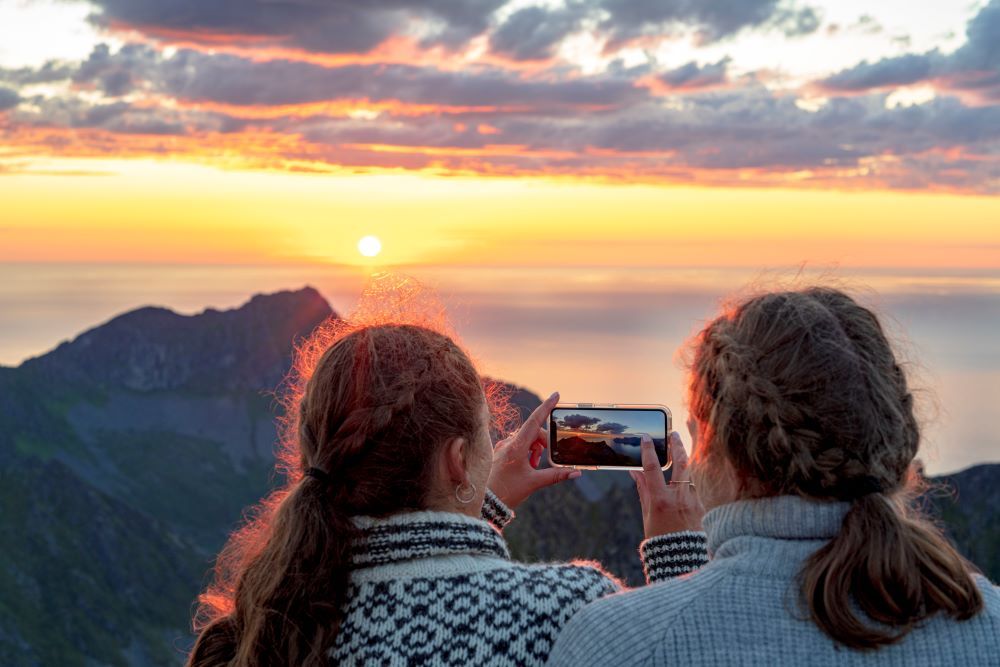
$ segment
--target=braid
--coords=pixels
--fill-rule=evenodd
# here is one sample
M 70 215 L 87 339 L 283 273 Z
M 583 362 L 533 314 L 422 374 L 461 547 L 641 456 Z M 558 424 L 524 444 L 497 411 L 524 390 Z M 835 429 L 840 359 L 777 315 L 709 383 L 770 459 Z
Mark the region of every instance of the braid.
M 840 291 L 815 287 L 804 291 L 766 294 L 753 298 L 708 324 L 696 340 L 690 386 L 690 410 L 705 434 L 697 456 L 702 461 L 725 458 L 737 473 L 741 497 L 793 494 L 809 498 L 851 501 L 839 534 L 808 559 L 800 574 L 802 598 L 814 622 L 833 639 L 853 648 L 869 649 L 896 642 L 927 617 L 940 611 L 961 620 L 980 611 L 983 600 L 963 561 L 937 530 L 890 493 L 909 479 L 909 467 L 919 445 L 920 432 L 906 378 L 875 315 Z M 871 628 L 856 610 L 883 625 Z

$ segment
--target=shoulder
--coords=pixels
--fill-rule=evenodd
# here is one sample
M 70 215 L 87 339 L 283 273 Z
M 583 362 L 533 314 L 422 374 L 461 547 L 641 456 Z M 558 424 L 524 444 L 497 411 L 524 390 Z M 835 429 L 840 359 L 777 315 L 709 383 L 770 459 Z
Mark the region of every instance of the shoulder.
M 529 595 L 548 597 L 553 595 L 585 603 L 625 589 L 622 582 L 606 571 L 596 562 L 577 560 L 569 562 L 532 564 L 515 563 L 507 570 L 510 575 L 516 577 L 530 587 Z
M 571 619 L 557 641 L 550 658 L 549 665 L 591 665 L 616 663 L 641 664 L 651 659 L 654 650 L 670 627 L 672 620 L 697 598 L 704 589 L 712 585 L 723 574 L 711 568 L 704 568 L 691 574 L 633 590 L 612 595 L 589 604 Z
M 989 579 L 982 575 L 977 574 L 973 577 L 982 595 L 984 604 L 983 611 L 994 622 L 1000 624 L 1000 587 L 992 583 Z
M 579 562 L 547 564 L 529 564 L 513 563 L 509 566 L 485 573 L 481 583 L 485 593 L 499 603 L 515 605 L 523 616 L 548 627 L 552 641 L 572 617 L 589 603 L 622 590 L 623 586 L 615 577 L 607 573 L 597 563 Z

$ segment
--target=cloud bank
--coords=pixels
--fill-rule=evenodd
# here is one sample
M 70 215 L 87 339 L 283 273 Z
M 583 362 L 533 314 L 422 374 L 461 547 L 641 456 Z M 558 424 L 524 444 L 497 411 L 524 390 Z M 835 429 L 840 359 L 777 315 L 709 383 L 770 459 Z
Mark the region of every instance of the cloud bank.
M 818 32 L 823 14 L 813 7 L 776 0 L 568 0 L 564 3 L 507 7 L 505 0 L 424 1 L 195 3 L 187 0 L 97 0 L 90 20 L 110 35 L 81 62 L 51 61 L 35 68 L 0 68 L 0 138 L 23 153 L 82 156 L 188 156 L 198 160 L 236 160 L 245 167 L 319 171 L 369 168 L 426 169 L 449 173 L 589 177 L 614 180 L 752 186 L 933 189 L 985 193 L 1000 192 L 1000 0 L 992 0 L 968 22 L 964 44 L 951 54 L 935 50 L 863 62 L 799 86 L 777 87 L 766 72 L 747 71 L 731 56 L 692 59 L 669 65 L 651 57 L 640 63 L 622 53 L 683 35 L 719 51 L 736 36 L 752 31 L 787 40 Z M 586 68 L 564 57 L 564 47 L 582 36 L 592 40 L 604 66 Z M 909 106 L 891 103 L 897 90 L 923 86 L 935 94 Z

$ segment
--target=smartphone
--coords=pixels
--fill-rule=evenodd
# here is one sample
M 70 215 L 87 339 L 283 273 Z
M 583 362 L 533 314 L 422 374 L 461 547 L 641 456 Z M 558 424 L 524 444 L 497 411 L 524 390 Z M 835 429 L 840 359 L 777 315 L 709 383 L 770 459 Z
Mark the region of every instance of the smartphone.
M 549 421 L 549 456 L 551 465 L 587 469 L 642 469 L 640 438 L 645 433 L 651 437 L 661 467 L 665 470 L 671 466 L 667 441 L 672 426 L 671 413 L 667 407 L 659 405 L 627 405 L 580 403 L 576 404 L 559 404 L 553 409 Z

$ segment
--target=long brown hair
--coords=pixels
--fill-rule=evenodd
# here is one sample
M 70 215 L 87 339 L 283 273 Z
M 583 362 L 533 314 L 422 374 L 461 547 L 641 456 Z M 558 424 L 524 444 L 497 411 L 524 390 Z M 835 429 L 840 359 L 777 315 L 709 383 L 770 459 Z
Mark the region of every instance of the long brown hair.
M 831 638 L 851 648 L 871 649 L 898 641 L 920 622 L 939 611 L 958 619 L 968 619 L 982 609 L 983 601 L 966 563 L 934 526 L 922 517 L 906 495 L 916 477 L 909 472 L 921 438 L 912 396 L 904 373 L 875 314 L 838 289 L 815 287 L 802 290 L 768 293 L 743 301 L 706 326 L 695 340 L 689 397 L 692 413 L 704 431 L 698 459 L 709 464 L 726 462 L 735 470 L 741 498 L 791 494 L 818 500 L 843 500 L 852 503 L 838 535 L 809 558 L 801 573 L 802 598 L 814 622 Z M 872 622 L 858 617 L 856 607 Z
M 331 320 L 298 350 L 296 368 L 289 381 L 279 470 L 286 475 L 287 483 L 263 501 L 243 528 L 233 534 L 217 559 L 214 582 L 202 596 L 194 626 L 200 633 L 187 665 L 326 665 L 325 652 L 334 645 L 348 591 L 351 542 L 357 537 L 351 515 L 383 516 L 399 511 L 424 508 L 434 451 L 453 436 L 471 440 L 487 425 L 482 423 L 483 385 L 471 361 L 449 336 L 424 327 L 407 324 L 351 324 L 344 320 Z M 328 480 L 302 475 L 312 467 L 327 472 Z

